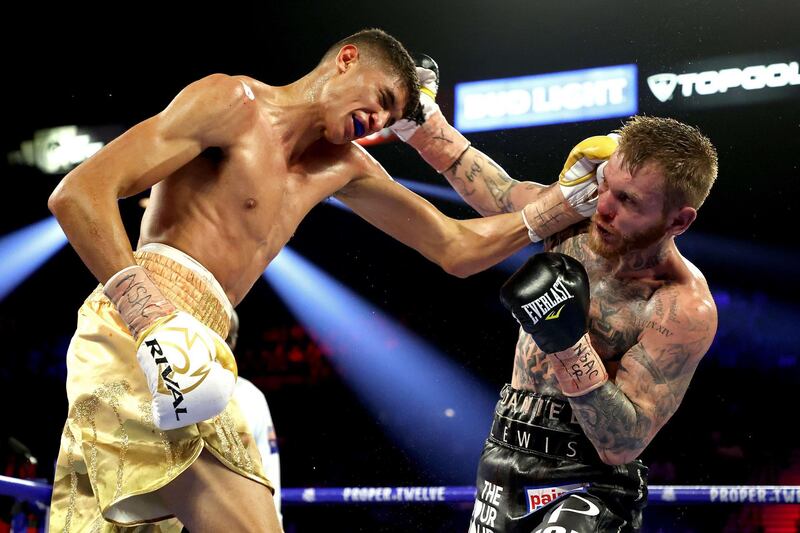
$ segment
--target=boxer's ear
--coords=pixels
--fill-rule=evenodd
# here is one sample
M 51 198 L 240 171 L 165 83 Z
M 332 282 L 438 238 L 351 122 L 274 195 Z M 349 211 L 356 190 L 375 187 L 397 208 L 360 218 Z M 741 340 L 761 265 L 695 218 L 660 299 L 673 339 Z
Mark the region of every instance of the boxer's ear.
M 674 236 L 680 235 L 688 229 L 688 228 L 697 217 L 697 211 L 693 208 L 689 206 L 685 206 L 671 211 L 668 215 L 668 224 L 667 229 L 668 233 Z
M 359 60 L 360 56 L 360 51 L 356 45 L 351 44 L 347 44 L 340 49 L 337 55 L 336 60 L 337 66 L 340 72 L 344 72 Z

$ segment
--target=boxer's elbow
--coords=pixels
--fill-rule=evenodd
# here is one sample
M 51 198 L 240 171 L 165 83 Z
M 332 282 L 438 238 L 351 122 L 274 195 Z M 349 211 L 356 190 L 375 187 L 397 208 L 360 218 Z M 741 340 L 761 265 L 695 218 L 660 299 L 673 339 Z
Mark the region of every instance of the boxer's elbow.
M 73 179 L 68 174 L 58 185 L 48 198 L 48 207 L 50 211 L 60 223 L 73 219 L 88 218 L 94 210 L 93 201 L 99 194 L 91 191 L 82 186 L 79 180 Z
M 629 454 L 623 454 L 607 451 L 609 450 L 599 450 L 599 456 L 602 462 L 605 464 L 613 466 L 620 465 L 627 463 L 635 459 L 637 455 Z
M 462 279 L 471 276 L 481 269 L 476 268 L 475 261 L 471 258 L 469 253 L 459 244 L 453 244 L 445 249 L 440 258 L 436 261 L 443 270 L 449 274 Z
M 466 270 L 466 266 L 460 257 L 456 246 L 449 245 L 439 249 L 427 257 L 448 274 L 461 278 L 467 277 L 469 274 Z
M 100 178 L 96 166 L 91 163 L 93 159 L 89 159 L 66 174 L 51 194 L 48 201 L 48 206 L 52 210 L 72 206 L 93 201 L 98 198 L 104 198 L 117 192 L 120 188 L 121 176 L 103 171 L 104 176 Z
M 477 272 L 470 265 L 463 262 L 455 261 L 450 262 L 445 262 L 440 264 L 444 271 L 453 276 L 460 278 L 466 278 Z
M 457 222 L 452 232 L 445 241 L 446 245 L 439 247 L 440 253 L 437 262 L 448 274 L 464 279 L 485 269 L 495 262 L 487 252 L 489 244 L 486 238 Z
M 48 207 L 53 214 L 58 218 L 59 214 L 63 213 L 75 205 L 81 193 L 81 166 L 78 166 L 64 176 L 51 194 L 48 200 Z
M 61 220 L 70 214 L 77 212 L 85 202 L 82 191 L 72 182 L 64 178 L 51 194 L 48 200 L 48 207 L 52 214 L 59 220 Z
M 458 278 L 466 278 L 482 270 L 480 263 L 474 256 L 467 245 L 465 246 L 464 241 L 458 239 L 452 242 L 450 246 L 445 247 L 441 255 L 436 262 L 447 273 Z
M 48 208 L 53 215 L 57 218 L 67 209 L 67 206 L 73 199 L 69 188 L 65 186 L 63 180 L 50 195 L 47 204 Z
M 605 464 L 613 466 L 627 464 L 637 459 L 643 451 L 644 447 L 641 448 L 621 450 L 603 449 L 598 449 L 597 451 L 601 461 Z

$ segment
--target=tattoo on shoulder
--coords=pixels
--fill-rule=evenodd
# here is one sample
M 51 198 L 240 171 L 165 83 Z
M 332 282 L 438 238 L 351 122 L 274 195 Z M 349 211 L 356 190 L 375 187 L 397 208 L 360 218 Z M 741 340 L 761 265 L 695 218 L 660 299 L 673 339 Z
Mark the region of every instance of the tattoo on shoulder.
M 653 320 L 644 320 L 638 317 L 634 319 L 634 328 L 640 331 L 645 331 L 643 330 L 649 329 L 653 330 L 666 338 L 671 337 L 674 333 L 672 329 L 668 328 L 661 324 Z

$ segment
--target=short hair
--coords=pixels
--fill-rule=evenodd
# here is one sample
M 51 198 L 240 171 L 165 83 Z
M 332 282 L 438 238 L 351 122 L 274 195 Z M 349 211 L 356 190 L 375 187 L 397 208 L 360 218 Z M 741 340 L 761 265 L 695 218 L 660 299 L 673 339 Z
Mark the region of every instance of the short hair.
M 708 138 L 695 128 L 670 118 L 642 116 L 634 116 L 625 123 L 622 128 L 616 131 L 620 136 L 618 151 L 622 158 L 622 163 L 632 175 L 645 164 L 653 162 L 659 165 L 665 176 L 664 192 L 665 196 L 664 210 L 687 205 L 699 210 L 709 193 L 718 173 L 718 162 L 716 150 Z
M 399 41 L 384 31 L 376 28 L 362 30 L 342 39 L 330 47 L 323 57 L 323 61 L 337 54 L 342 47 L 349 44 L 357 46 L 366 58 L 376 58 L 395 75 L 399 76 L 408 96 L 407 102 L 403 112 L 403 117 L 411 117 L 415 115 L 419 104 L 419 83 L 414 62 L 407 50 Z

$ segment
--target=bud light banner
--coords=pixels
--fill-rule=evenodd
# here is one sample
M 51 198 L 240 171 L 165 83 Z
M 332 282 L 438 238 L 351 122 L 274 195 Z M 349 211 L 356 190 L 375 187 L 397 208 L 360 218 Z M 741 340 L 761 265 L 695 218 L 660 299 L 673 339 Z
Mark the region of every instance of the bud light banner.
M 473 132 L 628 116 L 638 112 L 637 66 L 630 64 L 530 76 L 460 83 L 455 86 L 455 127 L 463 132 Z

